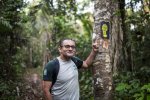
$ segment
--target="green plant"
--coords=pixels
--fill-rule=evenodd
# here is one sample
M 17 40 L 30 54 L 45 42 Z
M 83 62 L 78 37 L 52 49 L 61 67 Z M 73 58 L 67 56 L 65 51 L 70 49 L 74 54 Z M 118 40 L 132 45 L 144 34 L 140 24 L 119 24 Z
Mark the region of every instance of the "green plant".
M 113 79 L 115 79 L 114 84 L 115 82 L 115 93 L 114 91 L 115 100 L 150 100 L 150 83 L 149 83 L 146 81 L 142 81 L 141 77 L 143 76 L 144 78 L 144 75 L 142 74 L 144 70 L 139 70 L 139 72 L 134 73 L 132 72 L 122 73 L 116 77 Z M 146 72 L 147 71 L 149 70 L 145 70 L 145 74 Z M 139 76 L 140 75 L 142 76 Z
M 144 85 L 140 88 L 140 92 L 138 93 L 136 93 L 134 94 L 135 100 L 150 100 L 150 83 Z

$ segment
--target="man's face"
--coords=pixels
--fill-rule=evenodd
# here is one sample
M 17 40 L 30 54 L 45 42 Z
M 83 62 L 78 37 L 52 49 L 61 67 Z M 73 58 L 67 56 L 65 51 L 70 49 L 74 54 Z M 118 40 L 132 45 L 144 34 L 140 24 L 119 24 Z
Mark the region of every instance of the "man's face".
M 75 42 L 71 40 L 64 40 L 60 48 L 59 49 L 60 55 L 64 57 L 70 57 L 74 56 L 76 51 L 75 46 Z

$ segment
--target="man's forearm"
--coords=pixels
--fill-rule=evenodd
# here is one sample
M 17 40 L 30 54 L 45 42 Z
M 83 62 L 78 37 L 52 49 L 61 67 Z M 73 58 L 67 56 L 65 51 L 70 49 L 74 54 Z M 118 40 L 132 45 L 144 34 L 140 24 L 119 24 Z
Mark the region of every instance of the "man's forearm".
M 88 66 L 90 66 L 92 63 L 96 55 L 96 52 L 92 50 L 90 54 L 85 61 Z
M 48 100 L 52 100 L 52 96 L 50 92 L 48 91 L 44 91 L 45 93 L 45 99 Z

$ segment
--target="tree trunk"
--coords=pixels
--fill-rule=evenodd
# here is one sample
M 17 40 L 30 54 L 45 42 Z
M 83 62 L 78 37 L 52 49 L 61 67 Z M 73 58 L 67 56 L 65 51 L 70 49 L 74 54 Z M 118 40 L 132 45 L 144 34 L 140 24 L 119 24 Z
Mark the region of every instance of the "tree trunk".
M 43 67 L 45 67 L 45 65 L 50 61 L 48 60 L 52 59 L 51 53 L 47 46 L 49 45 L 51 40 L 52 40 L 51 37 L 51 33 L 50 33 L 46 31 L 47 32 L 43 32 L 43 36 L 41 37 L 43 41 Z
M 112 74 L 117 72 L 118 66 L 119 68 L 122 61 L 122 60 L 121 56 L 123 35 L 121 24 L 122 22 L 120 18 L 117 14 L 119 8 L 118 4 L 120 3 L 118 1 L 104 0 L 95 0 L 95 2 L 94 9 L 95 7 L 94 18 L 95 24 L 94 28 L 93 41 L 97 41 L 99 45 L 99 52 L 97 55 L 93 64 L 93 69 L 94 87 L 94 100 L 112 100 L 113 98 L 112 93 L 113 87 L 113 83 Z
M 121 12 L 122 9 L 118 6 L 120 6 L 120 2 L 124 2 L 119 0 L 118 1 L 117 3 L 117 1 L 113 3 L 112 4 L 112 13 L 115 15 L 112 15 L 111 24 L 112 22 L 111 37 L 111 53 L 112 53 L 111 55 L 112 59 L 111 57 L 112 65 L 113 74 L 119 73 L 118 72 L 118 70 L 123 68 L 123 67 L 127 65 L 126 61 L 124 61 L 125 57 L 124 59 L 125 55 L 123 55 L 123 39 L 124 37 L 123 32 L 124 24 L 123 26 L 124 17 L 119 16 L 122 15 Z

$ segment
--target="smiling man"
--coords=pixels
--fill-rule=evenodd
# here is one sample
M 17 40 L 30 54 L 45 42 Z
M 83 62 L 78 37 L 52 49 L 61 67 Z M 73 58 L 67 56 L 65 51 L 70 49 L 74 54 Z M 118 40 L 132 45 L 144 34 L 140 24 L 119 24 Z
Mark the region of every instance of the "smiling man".
M 60 56 L 56 58 L 56 59 L 49 62 L 48 63 L 45 67 L 43 73 L 43 88 L 46 100 L 79 100 L 79 88 L 78 73 L 78 69 L 83 68 L 81 67 L 86 68 L 91 65 L 94 58 L 98 50 L 98 46 L 95 44 L 93 44 L 91 53 L 90 54 L 85 61 L 80 60 L 79 58 L 75 57 L 76 49 L 76 45 L 74 40 L 70 39 L 64 39 L 59 42 L 59 46 L 58 51 L 59 49 Z

